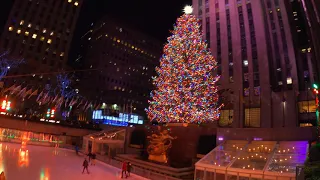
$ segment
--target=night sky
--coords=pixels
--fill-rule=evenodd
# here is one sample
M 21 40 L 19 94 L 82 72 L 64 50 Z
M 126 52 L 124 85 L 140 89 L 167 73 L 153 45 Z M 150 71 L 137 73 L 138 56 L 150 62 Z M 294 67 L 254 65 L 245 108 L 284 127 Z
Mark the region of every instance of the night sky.
M 91 28 L 90 24 L 98 21 L 101 17 L 106 16 L 125 24 L 132 29 L 139 31 L 160 40 L 161 44 L 165 42 L 167 37 L 170 35 L 169 30 L 173 30 L 173 25 L 178 17 L 183 14 L 183 6 L 192 4 L 192 0 L 163 0 L 159 1 L 155 0 L 121 0 L 85 0 L 80 13 L 74 35 L 69 56 L 69 64 L 72 65 L 75 59 L 77 59 L 79 52 L 81 43 L 80 38 Z
M 79 22 L 77 27 L 79 32 L 82 27 L 80 26 L 86 26 L 82 23 L 86 23 L 89 21 L 93 21 L 99 19 L 102 15 L 107 15 L 111 17 L 127 24 L 131 27 L 140 31 L 148 34 L 162 41 L 164 41 L 169 34 L 169 30 L 173 28 L 173 25 L 177 18 L 182 14 L 182 10 L 184 6 L 188 4 L 191 5 L 193 0 L 136 0 L 132 1 L 128 0 L 86 0 L 80 17 L 79 18 Z

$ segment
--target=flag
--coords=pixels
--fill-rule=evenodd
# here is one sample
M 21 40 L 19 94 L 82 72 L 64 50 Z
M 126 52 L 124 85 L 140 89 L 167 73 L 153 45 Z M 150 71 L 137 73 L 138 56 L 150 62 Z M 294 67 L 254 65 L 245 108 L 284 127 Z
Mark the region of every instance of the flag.
M 36 90 L 30 94 L 31 95 L 27 98 L 31 98 L 31 96 L 36 95 L 37 95 L 38 91 L 38 89 Z
M 101 106 L 101 103 L 97 104 L 97 105 L 94 109 L 94 110 L 98 110 Z
M 83 99 L 78 103 L 77 108 L 82 104 L 84 103 L 84 99 Z
M 22 96 L 24 99 L 28 94 L 29 96 L 32 92 L 32 89 L 29 89 L 29 90 L 25 92 Z
M 86 101 L 86 102 L 82 108 L 84 111 L 87 105 L 88 101 Z
M 4 93 L 8 91 L 12 90 L 16 87 L 15 84 L 11 86 L 10 87 L 5 89 L 4 92 Z
M 39 101 L 42 95 L 43 95 L 43 91 L 41 91 L 41 92 L 38 96 L 36 100 L 37 101 Z
M 68 103 L 69 99 L 67 98 L 65 101 L 65 107 L 68 107 Z
M 23 95 L 26 91 L 26 87 L 22 89 L 22 91 L 21 89 L 17 95 L 18 96 Z
M 11 94 L 15 94 L 14 93 L 21 90 L 21 85 L 18 86 L 13 89 L 12 90 Z
M 78 98 L 72 98 L 72 99 L 69 104 L 69 106 L 73 106 L 75 103 L 76 105 L 77 99 Z
M 86 112 L 92 104 L 92 102 L 90 102 L 85 109 Z
M 58 99 L 58 94 L 53 98 L 52 103 L 55 103 L 59 98 Z

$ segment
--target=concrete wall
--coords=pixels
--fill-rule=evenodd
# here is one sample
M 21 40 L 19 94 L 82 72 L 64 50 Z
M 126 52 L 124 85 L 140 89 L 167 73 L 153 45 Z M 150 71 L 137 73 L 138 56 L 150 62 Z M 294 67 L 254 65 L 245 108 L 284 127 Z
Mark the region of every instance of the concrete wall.
M 135 149 L 130 147 L 131 136 L 132 132 L 136 130 L 140 130 L 145 131 L 146 136 L 150 136 L 154 133 L 158 134 L 158 132 L 165 129 L 169 130 L 171 136 L 178 138 L 172 141 L 172 147 L 169 151 L 168 156 L 169 156 L 169 160 L 177 162 L 178 161 L 182 163 L 186 163 L 190 162 L 191 164 L 192 159 L 196 158 L 197 154 L 198 145 L 200 136 L 207 135 L 216 135 L 216 128 L 207 127 L 203 127 L 195 125 L 192 125 L 187 127 L 179 126 L 147 126 L 129 127 L 127 128 L 125 153 L 134 154 L 141 152 L 141 150 Z M 150 140 L 146 139 L 145 148 L 147 148 Z
M 80 137 L 96 132 L 98 132 L 93 130 L 75 128 L 60 126 L 61 125 L 56 125 L 38 122 L 34 122 L 15 119 L 12 119 L 7 117 L 1 116 L 0 119 L 0 127 L 2 128 L 6 128 L 19 130 L 36 132 L 52 134 L 53 135 L 63 135 L 63 134 L 67 136 L 82 136 Z

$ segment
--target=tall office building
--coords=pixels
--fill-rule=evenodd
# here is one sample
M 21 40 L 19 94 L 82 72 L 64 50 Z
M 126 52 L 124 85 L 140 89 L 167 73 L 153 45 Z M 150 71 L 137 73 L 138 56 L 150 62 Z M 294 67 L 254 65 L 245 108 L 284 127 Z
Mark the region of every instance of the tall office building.
M 308 17 L 304 9 L 303 1 L 293 0 L 193 0 L 194 14 L 199 17 L 204 36 L 217 60 L 218 64 L 217 74 L 221 75 L 220 83 L 221 95 L 226 107 L 222 110 L 219 122 L 220 126 L 245 127 L 285 127 L 308 126 L 316 124 L 314 95 L 309 89 L 312 83 L 318 80 L 318 68 L 315 68 L 315 49 L 309 31 L 312 27 L 308 26 Z
M 5 51 L 9 50 L 12 58 L 25 58 L 25 63 L 20 65 L 19 67 L 10 71 L 10 74 L 19 74 L 38 73 L 58 71 L 66 69 L 66 64 L 71 41 L 82 2 L 82 0 L 16 0 L 11 11 L 4 30 L 0 39 L 0 50 Z M 15 79 L 15 81 L 23 81 L 28 83 L 41 81 L 46 78 L 39 76 L 41 77 L 34 76 L 36 77 L 20 78 Z
M 124 25 L 109 18 L 105 17 L 101 21 L 97 22 L 89 32 L 85 33 L 82 40 L 84 44 L 90 41 L 84 60 L 85 67 L 92 68 L 92 71 L 84 72 L 80 81 L 81 87 L 79 88 L 80 93 L 91 99 L 108 104 L 116 104 L 124 111 L 145 115 L 144 109 L 148 107 L 148 101 L 150 93 L 153 87 L 151 77 L 155 75 L 155 66 L 158 64 L 162 48 L 162 44 L 157 40 L 129 28 Z

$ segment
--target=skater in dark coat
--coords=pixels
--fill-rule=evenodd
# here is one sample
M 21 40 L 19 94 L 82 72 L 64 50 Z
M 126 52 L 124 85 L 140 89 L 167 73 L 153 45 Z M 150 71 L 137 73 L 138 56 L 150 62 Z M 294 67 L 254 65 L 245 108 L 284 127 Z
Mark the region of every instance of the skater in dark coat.
M 130 173 L 132 168 L 132 165 L 129 161 L 127 164 L 127 176 L 130 177 Z
M 82 172 L 83 174 L 86 168 L 87 173 L 89 174 L 88 168 L 89 164 L 86 158 L 85 159 L 83 163 L 83 172 Z
M 90 151 L 87 155 L 89 159 L 89 164 L 92 158 L 92 153 Z
M 94 153 L 92 153 L 91 158 L 91 165 L 95 165 L 96 164 L 95 160 L 96 162 L 96 154 Z

